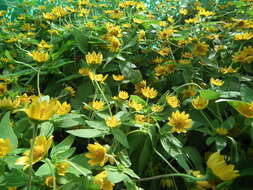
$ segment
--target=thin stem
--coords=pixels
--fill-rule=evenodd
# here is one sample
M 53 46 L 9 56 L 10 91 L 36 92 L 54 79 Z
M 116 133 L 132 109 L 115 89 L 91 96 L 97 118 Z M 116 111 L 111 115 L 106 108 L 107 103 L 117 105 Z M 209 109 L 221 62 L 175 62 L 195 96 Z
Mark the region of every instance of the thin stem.
M 51 162 L 47 157 L 45 160 L 49 167 L 53 178 L 53 190 L 56 190 L 56 179 L 54 169 L 53 170 Z
M 202 87 L 195 83 L 187 83 L 185 84 L 184 84 L 180 86 L 175 89 L 174 88 L 174 92 L 178 91 L 179 89 L 184 87 L 187 86 L 193 86 L 191 85 L 196 86 L 200 89 L 202 89 Z
M 190 179 L 196 181 L 203 181 L 208 179 L 208 175 L 205 176 L 201 178 L 192 176 L 187 174 L 179 173 L 176 173 L 172 174 L 167 174 L 154 176 L 150 177 L 144 178 L 139 179 L 139 181 L 147 181 L 154 180 L 162 178 L 175 177 L 182 177 Z
M 110 116 L 112 116 L 112 112 L 110 106 L 110 105 L 103 91 L 100 86 L 96 80 L 94 80 L 96 85 L 97 85 L 97 86 L 103 97 L 107 105 L 109 110 Z
M 164 158 L 162 154 L 161 154 L 154 148 L 155 153 L 159 155 L 169 166 L 174 172 L 179 173 L 179 171 L 177 171 L 177 169 L 172 166 L 166 159 L 167 158 Z
M 38 95 L 40 96 L 41 95 L 40 90 L 40 68 L 37 73 L 37 87 Z
M 200 111 L 201 113 L 206 120 L 210 126 L 211 127 L 212 127 L 214 131 L 215 129 L 215 128 L 207 117 L 201 109 Z
M 34 148 L 35 140 L 37 132 L 37 125 L 35 124 L 32 125 L 33 129 L 33 133 L 32 137 L 31 148 L 29 156 L 29 171 L 28 186 L 28 190 L 31 190 L 32 186 L 33 169 L 32 166 L 33 162 L 33 158 Z
M 78 171 L 85 176 L 86 176 L 88 175 L 81 170 L 73 163 L 67 160 L 64 161 L 70 164 L 70 165 Z

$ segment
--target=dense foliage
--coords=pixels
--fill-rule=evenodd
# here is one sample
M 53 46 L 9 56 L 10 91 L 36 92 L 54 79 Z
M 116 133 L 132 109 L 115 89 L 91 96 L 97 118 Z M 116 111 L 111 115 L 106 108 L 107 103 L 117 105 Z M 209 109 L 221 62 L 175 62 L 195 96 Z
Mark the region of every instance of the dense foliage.
M 75 0 L 56 0 L 42 1 L 26 0 L 21 3 L 9 2 L 7 10 L 0 10 L 0 67 L 1 71 L 0 80 L 0 186 L 1 190 L 38 190 L 55 189 L 64 190 L 121 190 L 188 189 L 192 190 L 225 189 L 251 189 L 253 151 L 252 147 L 253 133 L 253 64 L 253 0 L 246 0 L 221 2 L 217 1 L 177 0 L 153 1 L 146 5 L 143 1 Z

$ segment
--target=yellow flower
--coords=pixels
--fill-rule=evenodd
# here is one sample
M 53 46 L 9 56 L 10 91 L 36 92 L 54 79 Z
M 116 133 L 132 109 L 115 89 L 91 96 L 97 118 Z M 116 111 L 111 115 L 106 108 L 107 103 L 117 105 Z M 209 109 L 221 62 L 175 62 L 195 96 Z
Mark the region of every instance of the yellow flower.
M 160 49 L 157 53 L 164 57 L 165 56 L 167 56 L 171 51 L 171 49 L 166 47 L 161 49 Z
M 56 164 L 56 166 L 57 174 L 61 176 L 65 176 L 65 174 L 67 171 L 70 165 L 69 163 L 63 161 Z
M 192 104 L 194 108 L 198 110 L 202 110 L 202 109 L 206 108 L 209 102 L 208 100 L 200 96 L 199 96 L 196 98 L 192 99 Z
M 121 44 L 118 38 L 113 36 L 111 37 L 110 37 L 108 41 L 109 41 L 109 43 L 108 48 L 110 52 L 118 52 L 120 48 Z
M 166 100 L 169 106 L 173 107 L 171 108 L 176 108 L 180 106 L 180 102 L 178 98 L 176 97 L 178 96 L 174 96 L 170 95 L 168 96 L 166 96 Z
M 123 100 L 127 100 L 129 97 L 128 93 L 125 91 L 120 91 L 118 94 L 118 98 L 122 99 Z
M 168 179 L 164 178 L 166 179 L 161 179 L 160 182 L 161 186 L 165 189 L 167 188 L 174 187 L 174 183 L 172 179 Z
M 140 123 L 141 124 L 145 122 L 145 115 L 139 114 L 135 114 L 135 121 L 136 123 Z
M 89 74 L 89 72 L 91 72 L 89 68 L 80 68 L 78 71 L 80 75 L 84 76 L 88 76 Z
M 52 49 L 53 46 L 49 44 L 43 40 L 41 40 L 41 42 L 37 45 L 38 49 Z
M 124 80 L 124 76 L 122 75 L 114 75 L 113 73 L 112 78 L 113 76 L 113 80 L 117 81 L 121 81 Z
M 188 128 L 191 128 L 192 126 L 192 121 L 193 120 L 189 119 L 189 114 L 186 114 L 184 111 L 180 113 L 181 112 L 177 110 L 177 111 L 172 113 L 171 117 L 168 117 L 168 126 L 169 124 L 172 128 L 171 131 L 173 132 L 182 133 L 186 133 Z
M 237 111 L 245 117 L 248 118 L 253 118 L 253 101 L 250 103 L 242 102 L 238 102 L 238 104 L 235 108 Z
M 33 59 L 34 60 L 38 62 L 46 62 L 49 58 L 49 56 L 47 52 L 43 53 L 43 52 L 34 51 L 30 54 L 29 54 Z
M 223 155 L 219 155 L 221 154 L 218 152 L 216 152 L 212 154 L 207 161 L 207 165 L 209 169 L 210 168 L 214 174 L 220 178 L 220 179 L 224 181 L 231 180 L 239 176 L 239 171 L 234 169 L 235 166 L 231 164 L 229 165 L 226 163 Z
M 188 10 L 186 9 L 181 9 L 180 8 L 179 13 L 183 15 L 187 15 L 188 14 Z
M 214 79 L 212 76 L 210 79 L 210 83 L 216 86 L 222 86 L 224 83 L 224 81 L 218 79 Z
M 0 83 L 0 96 L 3 96 L 7 90 L 7 85 L 6 84 Z
M 47 178 L 46 176 L 45 183 L 47 186 L 52 188 L 54 183 L 54 177 L 52 176 L 48 176 Z
M 113 117 L 109 117 L 105 119 L 106 125 L 111 128 L 113 128 L 119 126 L 121 124 L 120 120 L 117 119 L 116 116 L 111 116 Z
M 225 66 L 225 67 L 220 68 L 219 71 L 220 72 L 223 74 L 234 73 L 236 73 L 237 72 L 239 68 L 235 68 L 235 69 L 230 66 L 228 67 Z
M 140 19 L 133 18 L 133 22 L 138 24 L 142 24 L 144 21 Z
M 14 187 L 8 187 L 7 190 L 17 190 L 17 187 L 13 186 Z
M 212 188 L 212 183 L 211 185 L 208 181 L 204 180 L 206 181 L 196 181 L 197 185 L 197 190 L 205 190 L 207 188 Z M 192 171 L 192 175 L 198 178 L 202 178 L 205 176 L 201 174 L 200 171 L 196 170 L 194 171 Z
M 8 98 L 4 97 L 3 99 L 0 99 L 0 108 L 8 109 L 12 109 L 17 108 L 20 104 L 20 100 L 18 98 L 14 100 L 12 100 L 9 96 Z
M 98 111 L 105 109 L 104 108 L 105 102 L 101 101 L 93 100 L 95 101 L 93 101 L 89 103 L 93 109 L 97 110 Z
M 106 171 L 102 171 L 93 178 L 93 183 L 99 185 L 101 190 L 113 190 L 114 184 L 107 180 L 107 173 Z
M 86 24 L 86 28 L 87 27 L 91 29 L 95 27 L 94 23 L 92 22 L 87 22 Z
M 216 131 L 218 134 L 223 135 L 227 135 L 228 134 L 228 130 L 223 128 L 217 128 Z
M 191 63 L 192 62 L 188 59 L 181 59 L 178 61 L 180 64 L 187 65 Z
M 183 97 L 187 97 L 185 98 L 191 97 L 195 95 L 196 95 L 197 92 L 196 91 L 194 86 L 190 86 L 186 89 L 184 89 L 182 93 L 183 93 Z
M 233 61 L 235 62 L 239 62 L 248 64 L 252 62 L 253 62 L 253 50 L 252 46 L 247 46 L 249 47 L 244 47 L 242 51 L 241 49 L 241 51 L 236 53 L 237 54 L 233 55 Z
M 0 158 L 4 157 L 6 155 L 10 152 L 11 152 L 12 148 L 10 142 L 10 141 L 7 137 L 7 139 L 0 138 Z
M 37 136 L 35 139 L 35 141 L 33 151 L 33 157 L 32 164 L 34 164 L 43 159 L 48 152 L 52 144 L 53 138 L 52 136 L 48 139 L 47 140 L 45 136 Z M 16 161 L 16 165 L 24 165 L 24 169 L 25 169 L 29 166 L 30 160 L 30 158 L 31 150 L 28 150 L 24 152 L 22 157 L 18 158 Z
M 175 30 L 172 28 L 167 28 L 159 32 L 159 38 L 162 39 L 167 39 L 173 35 Z
M 45 19 L 53 21 L 57 19 L 57 18 L 54 14 L 50 13 L 46 12 L 48 13 L 43 13 L 43 16 Z
M 155 104 L 157 105 L 153 105 L 151 108 L 152 112 L 159 112 L 163 111 L 164 107 L 163 109 L 163 106 L 159 105 Z
M 71 96 L 75 96 L 76 91 L 72 88 L 74 87 L 68 86 L 63 89 L 66 90 L 70 95 Z
M 138 36 L 137 37 L 138 41 L 144 41 L 145 39 L 145 31 L 143 30 L 139 30 L 138 32 Z
M 105 147 L 100 144 L 96 142 L 93 144 L 88 144 L 87 148 L 89 151 L 89 152 L 85 154 L 85 158 L 86 157 L 90 159 L 88 162 L 89 165 L 94 166 L 98 165 L 102 167 L 105 165 L 108 160 L 108 156 L 106 156 L 107 150 Z
M 65 101 L 62 105 L 57 99 L 58 109 L 56 113 L 56 114 L 60 115 L 64 115 L 70 112 L 71 110 L 71 105 L 66 102 Z
M 85 56 L 87 64 L 101 64 L 103 60 L 103 55 L 101 53 L 97 53 L 93 51 L 91 54 L 90 52 L 86 55 Z
M 63 8 L 59 6 L 57 6 L 53 8 L 51 12 L 58 17 L 63 17 L 67 14 L 69 13 Z
M 56 114 L 59 108 L 59 104 L 54 100 L 42 100 L 41 97 L 36 97 L 38 98 L 34 98 L 31 104 L 26 105 L 25 109 L 25 113 L 27 114 L 29 118 L 41 121 L 47 120 L 53 116 L 55 114 Z
M 208 48 L 209 47 L 206 43 L 202 42 L 197 42 L 199 43 L 195 44 L 195 46 L 193 50 L 193 54 L 200 56 L 203 56 L 207 54 Z
M 249 40 L 253 38 L 253 33 L 246 32 L 244 33 L 235 34 L 234 37 L 235 40 Z
M 147 87 L 145 87 L 141 89 L 142 94 L 147 98 L 153 99 L 157 96 L 158 92 L 153 88 Z
M 128 106 L 136 110 L 137 111 L 139 111 L 143 109 L 143 108 L 142 104 L 136 102 L 132 100 L 133 101 L 129 101 L 128 105 L 130 105 Z
M 146 87 L 146 85 L 147 85 L 145 80 L 144 80 L 136 84 L 135 85 L 135 89 L 134 93 L 137 94 L 142 94 L 142 88 Z
M 91 71 L 87 72 L 90 73 L 88 75 L 91 80 L 96 80 L 97 82 L 101 82 L 102 83 L 107 79 L 108 75 L 108 74 L 104 76 L 102 75 L 104 74 L 96 74 Z

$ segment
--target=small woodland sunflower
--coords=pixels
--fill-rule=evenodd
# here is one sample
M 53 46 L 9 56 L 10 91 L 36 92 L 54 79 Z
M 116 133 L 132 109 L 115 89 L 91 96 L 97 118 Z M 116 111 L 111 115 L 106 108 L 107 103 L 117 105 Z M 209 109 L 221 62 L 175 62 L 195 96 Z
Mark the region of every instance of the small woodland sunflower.
M 191 128 L 192 124 L 192 120 L 190 119 L 189 118 L 189 114 L 186 114 L 184 111 L 180 113 L 181 112 L 177 110 L 177 111 L 172 113 L 170 117 L 168 117 L 168 126 L 169 124 L 172 128 L 171 129 L 172 132 L 182 133 L 186 133 L 187 131 L 187 129 Z
M 85 154 L 85 157 L 89 158 L 88 164 L 92 166 L 98 165 L 102 167 L 103 167 L 108 160 L 108 157 L 106 156 L 107 150 L 105 147 L 100 144 L 96 142 L 93 144 L 88 144 L 87 150 L 88 148 L 89 152 Z

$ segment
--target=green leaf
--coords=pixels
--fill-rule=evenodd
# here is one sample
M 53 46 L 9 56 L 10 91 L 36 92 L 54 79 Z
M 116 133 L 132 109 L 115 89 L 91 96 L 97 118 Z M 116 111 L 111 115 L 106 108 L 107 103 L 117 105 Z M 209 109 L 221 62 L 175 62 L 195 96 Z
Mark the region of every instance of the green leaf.
M 51 120 L 54 122 L 55 126 L 55 127 L 64 128 L 71 128 L 75 126 L 77 126 L 83 124 L 84 120 L 83 120 L 81 115 L 73 113 L 72 113 L 65 115 L 61 116 L 58 118 Z
M 178 162 L 179 165 L 187 171 L 191 168 L 189 167 L 185 158 L 183 155 L 183 153 L 181 147 L 179 147 L 172 143 L 169 137 L 168 136 L 164 136 L 166 137 L 161 138 L 161 143 L 165 151 Z
M 40 176 L 40 177 L 44 176 L 48 176 L 52 174 L 50 173 L 52 173 L 50 168 L 48 164 L 46 163 L 42 165 L 37 169 L 37 171 L 35 173 L 36 176 Z
M 143 99 L 140 97 L 136 95 L 131 95 L 130 97 L 130 101 L 133 101 L 139 104 L 142 104 L 143 106 L 147 105 L 147 102 Z
M 52 123 L 48 122 L 43 122 L 43 123 L 39 125 L 40 131 L 40 135 L 43 136 L 49 137 L 52 136 L 53 132 L 54 132 L 54 128 Z
M 216 146 L 217 150 L 221 151 L 222 150 L 226 147 L 227 144 L 226 139 L 225 137 L 221 136 L 216 136 L 215 139 Z
M 136 70 L 132 68 L 130 63 L 127 63 L 123 62 L 125 63 L 120 63 L 119 65 L 121 72 L 125 78 L 125 79 L 129 80 L 133 83 L 135 84 L 136 83 L 142 80 L 142 76 L 140 71 L 138 70 Z
M 115 169 L 106 168 L 107 174 L 107 179 L 111 182 L 115 184 L 120 182 L 123 181 L 123 180 L 126 176 L 123 172 L 119 171 L 116 167 Z
M 74 40 L 69 40 L 62 45 L 64 46 L 61 46 L 58 50 L 57 48 L 57 52 L 51 54 L 51 58 L 54 60 L 58 58 L 59 57 L 61 57 L 59 56 L 63 54 L 63 53 L 71 48 L 75 42 Z
M 252 102 L 253 100 L 253 89 L 251 88 L 250 88 L 244 84 L 242 84 L 241 83 L 240 90 L 242 101 L 248 102 Z
M 67 133 L 71 134 L 78 137 L 87 138 L 93 138 L 103 136 L 109 134 L 109 132 L 108 131 L 104 131 L 95 129 L 77 129 L 75 130 L 68 130 Z
M 7 186 L 14 186 L 18 187 L 22 186 L 27 185 L 28 177 L 28 175 L 21 171 L 17 169 L 12 169 L 11 171 L 7 173 L 5 177 L 6 177 L 5 184 Z
M 185 147 L 184 146 L 183 151 L 192 162 L 196 168 L 198 170 L 202 172 L 204 172 L 202 161 L 202 160 L 201 156 L 196 148 L 188 146 L 189 147 Z
M 88 50 L 88 39 L 87 35 L 88 33 L 87 31 L 83 31 L 75 30 L 73 33 L 75 41 L 76 44 L 80 51 L 84 54 L 86 54 Z
M 143 149 L 142 147 L 138 162 L 138 171 L 141 175 L 142 174 L 146 166 L 152 155 L 152 150 L 153 150 L 151 142 L 149 138 L 146 138 L 145 143 L 144 141 Z
M 9 139 L 13 149 L 16 149 L 18 146 L 18 139 L 12 128 L 10 118 L 10 112 L 7 112 L 3 117 L 0 123 L 0 138 Z
M 100 190 L 99 185 L 94 184 L 92 181 L 85 178 L 80 178 L 77 180 L 75 180 L 68 183 L 62 186 L 61 187 L 59 190 Z
M 108 127 L 106 126 L 104 121 L 85 121 L 89 127 L 99 130 L 108 130 Z
M 112 133 L 115 139 L 121 144 L 127 148 L 129 148 L 129 146 L 126 134 L 121 130 L 119 129 L 112 129 Z
M 200 96 L 206 99 L 211 100 L 219 98 L 220 94 L 218 92 L 211 90 L 201 90 L 200 92 Z
M 235 125 L 235 120 L 234 116 L 230 116 L 227 120 L 226 118 L 226 121 L 222 123 L 221 127 L 227 129 L 228 130 L 232 129 Z

